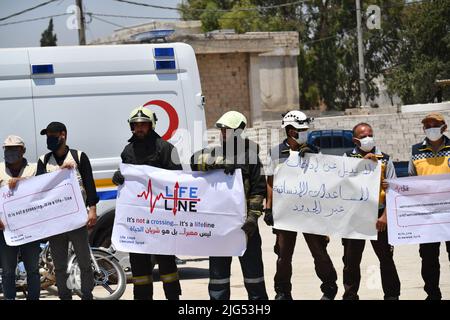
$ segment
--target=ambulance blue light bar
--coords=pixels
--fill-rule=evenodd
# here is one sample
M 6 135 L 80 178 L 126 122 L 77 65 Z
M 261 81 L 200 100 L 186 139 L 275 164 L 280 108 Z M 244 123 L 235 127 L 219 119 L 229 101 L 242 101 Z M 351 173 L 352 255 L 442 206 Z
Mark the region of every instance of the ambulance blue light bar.
M 155 48 L 154 51 L 154 55 L 155 59 L 161 59 L 174 58 L 174 48 Z
M 156 70 L 174 70 L 176 69 L 176 65 L 175 60 L 161 60 L 159 61 L 155 61 L 156 66 Z
M 32 74 L 53 74 L 54 72 L 53 65 L 51 64 L 44 64 L 42 65 L 32 65 Z

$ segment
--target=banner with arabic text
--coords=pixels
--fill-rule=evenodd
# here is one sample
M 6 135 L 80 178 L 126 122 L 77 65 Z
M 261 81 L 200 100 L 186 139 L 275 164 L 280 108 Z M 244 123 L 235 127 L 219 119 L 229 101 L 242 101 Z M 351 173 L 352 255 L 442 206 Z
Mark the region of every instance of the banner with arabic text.
M 273 203 L 274 227 L 277 229 L 354 239 L 377 239 L 376 223 L 378 212 L 378 204 L 380 183 L 381 165 L 370 160 L 357 159 L 348 157 L 317 154 L 306 154 L 304 158 L 299 157 L 298 152 L 291 152 L 290 157 L 275 170 L 273 188 Z

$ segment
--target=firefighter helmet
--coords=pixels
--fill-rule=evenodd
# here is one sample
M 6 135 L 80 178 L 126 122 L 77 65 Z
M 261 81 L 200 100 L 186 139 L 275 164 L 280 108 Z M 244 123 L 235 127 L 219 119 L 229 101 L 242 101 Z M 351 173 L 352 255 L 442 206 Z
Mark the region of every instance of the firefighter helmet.
M 140 122 L 147 122 L 151 123 L 153 129 L 155 128 L 157 119 L 156 115 L 152 111 L 147 108 L 143 106 L 141 106 L 134 109 L 133 110 L 130 114 L 128 121 L 130 124 Z
M 284 128 L 289 125 L 290 125 L 297 129 L 309 129 L 309 124 L 315 119 L 306 116 L 303 112 L 297 110 L 293 110 L 283 115 L 282 124 L 282 128 Z
M 228 111 L 219 118 L 216 123 L 216 127 L 220 128 L 235 129 L 242 129 L 242 130 L 246 127 L 247 123 L 247 119 L 246 118 L 242 113 L 235 111 Z

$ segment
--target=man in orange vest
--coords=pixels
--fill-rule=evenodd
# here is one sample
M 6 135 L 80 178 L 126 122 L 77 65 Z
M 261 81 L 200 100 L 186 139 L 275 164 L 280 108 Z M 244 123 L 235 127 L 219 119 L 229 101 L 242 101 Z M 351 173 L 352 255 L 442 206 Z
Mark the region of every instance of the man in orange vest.
M 366 123 L 359 123 L 353 129 L 353 141 L 356 147 L 351 151 L 346 153 L 345 156 L 364 159 L 370 159 L 377 162 L 381 162 L 381 174 L 379 204 L 379 217 L 376 223 L 376 227 L 378 231 L 378 239 L 371 241 L 372 246 L 380 262 L 380 266 L 382 285 L 385 300 L 397 300 L 400 295 L 400 282 L 393 258 L 393 247 L 388 243 L 386 209 L 385 200 L 385 191 L 387 184 L 383 183 L 385 179 L 391 179 L 396 177 L 395 170 L 392 160 L 389 155 L 383 153 L 377 148 L 374 140 L 372 127 Z M 344 250 L 343 262 L 344 262 L 343 278 L 345 291 L 343 297 L 344 300 L 355 300 L 359 299 L 358 292 L 361 278 L 360 265 L 365 244 L 365 240 L 353 239 L 342 239 Z
M 409 175 L 412 176 L 442 174 L 450 174 L 450 139 L 443 134 L 448 127 L 442 114 L 438 113 L 429 113 L 422 121 L 423 127 L 426 137 L 423 141 L 412 146 L 412 153 L 409 165 Z M 439 256 L 440 246 L 440 242 L 428 243 L 420 244 L 420 254 L 422 261 L 421 275 L 425 283 L 424 289 L 427 294 L 427 300 L 439 300 L 443 298 L 439 287 L 440 269 Z M 450 240 L 446 244 L 450 260 Z

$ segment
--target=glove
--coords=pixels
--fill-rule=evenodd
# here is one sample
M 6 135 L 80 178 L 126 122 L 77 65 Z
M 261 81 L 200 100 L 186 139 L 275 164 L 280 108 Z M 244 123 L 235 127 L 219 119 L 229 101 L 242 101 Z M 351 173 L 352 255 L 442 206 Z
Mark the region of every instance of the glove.
M 310 148 L 307 146 L 304 147 L 299 150 L 299 155 L 300 157 L 304 157 L 306 153 L 314 153 L 314 151 Z
M 274 224 L 273 216 L 272 211 L 273 210 L 268 208 L 264 210 L 265 212 L 264 220 L 267 225 L 269 226 L 273 226 Z
M 233 164 L 225 164 L 224 167 L 224 173 L 228 175 L 233 175 L 234 173 L 236 168 L 235 167 Z
M 123 175 L 121 174 L 120 170 L 117 170 L 114 174 L 112 180 L 113 183 L 117 186 L 122 185 L 124 183 L 125 179 Z
M 253 215 L 249 214 L 245 222 L 241 228 L 247 235 L 249 239 L 253 234 L 254 234 L 258 227 L 257 221 L 257 217 Z
M 225 174 L 229 175 L 233 175 L 235 171 L 236 168 L 234 164 L 224 163 L 217 164 L 215 163 L 213 164 L 206 164 L 205 167 L 206 167 L 205 171 L 212 170 L 216 170 L 223 169 Z

